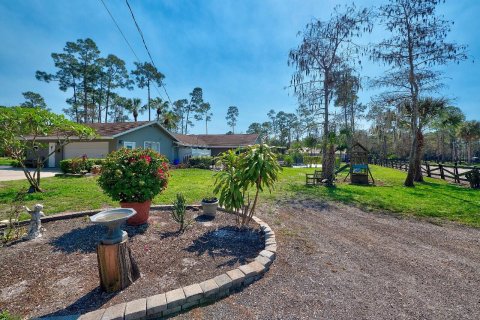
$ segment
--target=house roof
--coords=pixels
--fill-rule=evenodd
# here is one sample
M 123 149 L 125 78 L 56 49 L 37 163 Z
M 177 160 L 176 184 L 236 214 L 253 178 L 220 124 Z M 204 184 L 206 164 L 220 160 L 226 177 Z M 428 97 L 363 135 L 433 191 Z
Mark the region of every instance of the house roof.
M 106 123 L 86 123 L 85 125 L 96 130 L 97 133 L 101 136 L 110 136 L 110 137 L 125 133 L 125 131 L 129 131 L 133 129 L 137 129 L 151 122 L 147 121 L 140 121 L 136 122 L 128 122 Z
M 178 145 L 189 146 L 217 147 L 234 147 L 247 146 L 256 144 L 259 136 L 258 134 L 218 134 L 198 135 L 194 135 L 174 134 L 179 141 Z
M 176 137 L 166 129 L 158 122 L 154 121 L 140 121 L 136 122 L 127 122 L 105 123 L 88 123 L 82 124 L 94 129 L 99 137 L 94 139 L 104 139 L 109 140 L 140 129 L 152 125 L 156 125 L 175 141 L 178 141 Z M 57 136 L 45 136 L 36 139 L 38 140 L 51 140 Z M 76 137 L 71 137 L 74 139 Z

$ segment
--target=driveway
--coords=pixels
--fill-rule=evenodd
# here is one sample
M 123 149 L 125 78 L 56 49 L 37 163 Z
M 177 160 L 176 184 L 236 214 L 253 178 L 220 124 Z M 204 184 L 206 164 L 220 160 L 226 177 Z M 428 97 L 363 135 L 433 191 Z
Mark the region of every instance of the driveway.
M 480 319 L 480 230 L 454 224 L 423 221 L 375 213 L 370 213 L 345 205 L 298 199 L 279 203 L 276 207 L 264 208 L 260 215 L 275 231 L 278 244 L 277 258 L 270 270 L 263 278 L 244 289 L 218 302 L 178 315 L 176 319 L 401 319 Z
M 26 178 L 24 173 L 22 169 L 18 168 L 14 168 L 9 166 L 0 166 L 0 181 L 22 180 Z M 41 172 L 41 178 L 47 177 L 51 177 L 58 173 L 62 173 L 57 169 L 52 169 L 44 168 Z

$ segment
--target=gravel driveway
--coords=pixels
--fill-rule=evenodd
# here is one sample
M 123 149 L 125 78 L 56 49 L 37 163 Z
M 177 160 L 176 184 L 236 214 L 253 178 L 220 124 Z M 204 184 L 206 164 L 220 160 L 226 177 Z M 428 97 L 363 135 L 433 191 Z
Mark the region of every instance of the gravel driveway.
M 375 213 L 368 213 L 348 206 L 304 200 L 298 200 L 268 208 L 260 216 L 274 229 L 279 245 L 278 257 L 268 273 L 262 279 L 241 291 L 216 303 L 178 315 L 176 319 L 410 319 L 480 319 L 480 230 L 447 223 L 440 225 L 425 221 L 413 220 Z

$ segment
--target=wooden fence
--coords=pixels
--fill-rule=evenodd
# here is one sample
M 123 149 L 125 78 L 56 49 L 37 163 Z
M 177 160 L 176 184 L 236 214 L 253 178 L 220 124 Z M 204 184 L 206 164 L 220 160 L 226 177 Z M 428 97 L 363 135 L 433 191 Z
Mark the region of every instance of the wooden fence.
M 469 181 L 464 177 L 467 173 L 478 167 L 474 166 L 468 166 L 458 165 L 455 161 L 454 165 L 448 165 L 440 163 L 430 162 L 424 161 L 422 164 L 421 168 L 424 175 L 428 177 L 439 178 L 444 180 L 448 180 L 456 183 L 467 184 Z M 386 160 L 372 159 L 371 164 L 397 169 L 405 171 L 408 171 L 409 164 L 407 160 Z

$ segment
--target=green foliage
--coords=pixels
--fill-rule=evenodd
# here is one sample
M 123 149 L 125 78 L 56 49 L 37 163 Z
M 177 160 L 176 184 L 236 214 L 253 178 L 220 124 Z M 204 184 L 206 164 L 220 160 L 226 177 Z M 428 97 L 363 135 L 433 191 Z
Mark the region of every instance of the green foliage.
M 275 155 L 269 146 L 265 145 L 256 145 L 250 147 L 238 155 L 234 151 L 230 150 L 220 157 L 220 161 L 225 169 L 216 174 L 214 193 L 220 194 L 219 203 L 228 210 L 237 214 L 237 222 L 242 227 L 246 226 L 249 222 L 254 214 L 259 194 L 266 188 L 271 192 L 281 170 Z M 252 205 L 250 201 L 249 191 L 253 188 L 255 195 Z
M 213 157 L 209 156 L 199 156 L 197 157 L 192 157 L 189 159 L 189 163 L 190 167 L 201 169 L 210 169 L 210 167 L 213 163 Z
M 142 149 L 138 148 L 132 150 L 123 148 L 108 155 L 102 167 L 102 171 L 100 176 L 98 182 L 102 189 L 114 200 L 124 202 L 142 202 L 153 199 L 159 193 L 166 188 L 169 176 L 168 169 L 168 160 L 163 156 L 150 149 Z
M 216 197 L 212 194 L 208 194 L 208 195 L 203 197 L 202 202 L 207 203 L 214 203 L 218 201 L 218 198 Z
M 7 309 L 2 311 L 0 311 L 0 320 L 19 320 L 22 318 L 19 316 L 10 314 Z
M 294 162 L 294 159 L 292 155 L 285 155 L 283 159 L 283 165 L 287 167 L 292 167 Z
M 60 161 L 60 169 L 65 173 L 72 173 L 77 174 L 83 172 L 91 172 L 92 167 L 95 165 L 103 165 L 106 159 L 97 159 L 93 158 L 89 159 L 85 157 L 81 157 L 79 158 L 68 159 Z
M 171 216 L 174 221 L 178 223 L 179 223 L 180 227 L 179 231 L 184 231 L 189 224 L 186 220 L 186 199 L 183 193 L 178 193 L 177 192 L 175 201 L 173 203 L 173 208 L 171 211 Z
M 42 148 L 47 148 L 48 144 L 38 139 L 47 136 L 54 136 L 57 142 L 57 148 L 60 148 L 69 143 L 72 137 L 77 137 L 81 140 L 86 139 L 91 139 L 95 137 L 95 131 L 91 128 L 67 120 L 63 115 L 59 115 L 40 108 L 4 107 L 0 107 L 0 121 L 3 129 L 0 138 L 0 149 L 5 151 L 15 160 L 19 162 L 24 171 L 27 179 L 34 191 L 40 191 L 40 172 L 44 162 L 48 160 L 48 156 L 57 150 L 51 151 L 43 160 L 39 152 Z M 25 168 L 24 162 L 27 154 L 31 154 L 36 161 L 37 165 L 37 169 L 33 174 Z
M 5 243 L 19 239 L 25 232 L 25 228 L 20 227 L 19 223 L 21 214 L 24 210 L 24 202 L 26 193 L 22 191 L 19 192 L 18 191 L 12 200 L 11 206 L 7 213 L 8 226 L 0 232 L 0 244 Z
M 480 188 L 480 170 L 477 168 L 472 169 L 472 170 L 465 174 L 466 179 L 469 181 L 471 188 Z
M 275 189 L 271 194 L 267 192 L 261 193 L 259 200 L 276 203 L 280 200 L 306 198 L 314 198 L 320 201 L 338 201 L 371 210 L 386 212 L 393 212 L 406 216 L 436 217 L 440 219 L 457 221 L 472 226 L 480 227 L 480 216 L 478 212 L 480 205 L 480 192 L 476 189 L 472 189 L 454 185 L 439 179 L 425 178 L 425 182 L 417 184 L 413 189 L 403 187 L 403 182 L 407 173 L 398 170 L 371 165 L 370 168 L 377 183 L 375 186 L 360 186 L 341 182 L 348 172 L 342 172 L 337 178 L 339 182 L 335 188 L 314 188 L 305 186 L 305 173 L 312 173 L 312 168 L 283 168 L 275 185 Z M 26 194 L 23 205 L 32 206 L 39 202 L 45 205 L 45 214 L 49 215 L 62 212 L 98 209 L 108 206 L 114 207 L 119 205 L 103 193 L 97 182 L 98 177 L 89 177 L 81 179 L 57 176 L 45 178 L 43 184 L 47 192 Z M 184 170 L 172 170 L 167 189 L 152 200 L 156 204 L 171 204 L 175 199 L 177 193 L 183 192 L 188 204 L 197 202 L 209 193 L 212 187 L 207 181 L 214 181 L 215 172 L 208 170 L 186 169 Z M 25 182 L 18 181 L 2 181 L 0 188 L 0 220 L 8 218 L 6 213 L 10 212 L 11 202 Z M 29 215 L 21 213 L 20 220 L 29 219 Z
M 309 165 L 317 164 L 321 164 L 322 162 L 322 157 L 320 156 L 311 156 L 305 155 L 304 154 L 303 159 L 304 164 Z

